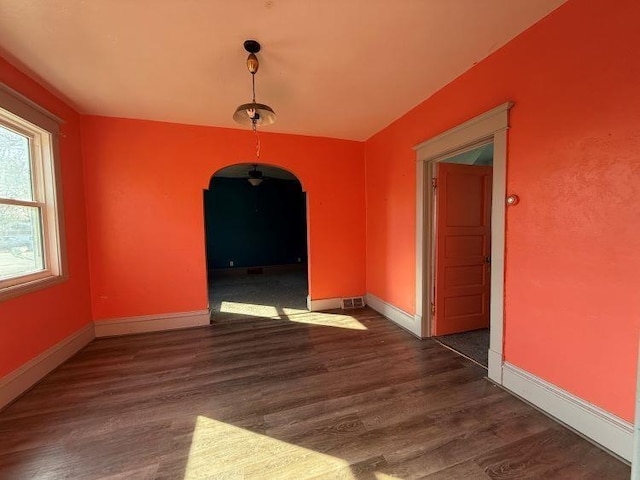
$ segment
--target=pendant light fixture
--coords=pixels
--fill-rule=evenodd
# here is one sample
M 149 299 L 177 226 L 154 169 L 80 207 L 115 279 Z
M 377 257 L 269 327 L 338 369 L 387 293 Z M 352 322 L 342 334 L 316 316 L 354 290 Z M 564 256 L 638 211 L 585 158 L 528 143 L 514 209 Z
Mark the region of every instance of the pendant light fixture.
M 256 102 L 255 87 L 255 76 L 259 68 L 259 62 L 256 55 L 261 49 L 260 44 L 254 40 L 245 40 L 244 47 L 249 54 L 246 61 L 247 67 L 252 77 L 252 102 L 240 105 L 236 110 L 233 116 L 234 120 L 241 125 L 248 126 L 255 130 L 256 126 L 265 126 L 274 123 L 275 119 L 275 113 L 272 108 L 267 105 Z
M 257 170 L 258 165 L 254 163 L 254 169 L 248 172 L 248 181 L 252 186 L 256 187 L 260 185 L 264 179 L 263 177 L 263 173 L 261 171 Z
M 273 124 L 275 120 L 275 113 L 272 108 L 264 104 L 257 103 L 255 99 L 255 75 L 259 68 L 259 62 L 256 55 L 261 49 L 260 44 L 254 40 L 245 40 L 244 47 L 249 54 L 246 61 L 246 65 L 252 77 L 252 102 L 240 105 L 236 110 L 233 116 L 234 120 L 241 125 L 247 126 L 251 127 L 255 136 L 256 154 L 256 162 L 253 170 L 248 172 L 248 180 L 251 185 L 255 187 L 261 184 L 264 178 L 261 171 L 257 170 L 258 163 L 260 158 L 260 142 L 257 127 Z

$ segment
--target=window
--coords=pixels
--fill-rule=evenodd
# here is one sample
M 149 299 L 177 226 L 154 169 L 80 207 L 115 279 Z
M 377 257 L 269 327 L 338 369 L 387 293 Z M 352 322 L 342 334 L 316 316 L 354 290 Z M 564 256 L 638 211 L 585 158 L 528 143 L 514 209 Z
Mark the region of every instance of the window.
M 57 193 L 56 167 L 58 119 L 15 92 L 0 84 L 0 300 L 59 282 L 65 277 L 60 226 L 60 203 Z

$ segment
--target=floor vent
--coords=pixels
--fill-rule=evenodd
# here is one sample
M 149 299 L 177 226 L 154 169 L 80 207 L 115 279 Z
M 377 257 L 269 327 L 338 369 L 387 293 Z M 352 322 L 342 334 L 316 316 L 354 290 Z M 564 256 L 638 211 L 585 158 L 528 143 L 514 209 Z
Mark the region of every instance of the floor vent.
M 342 298 L 342 309 L 348 309 L 361 308 L 365 306 L 364 298 L 362 297 L 353 297 L 349 298 Z

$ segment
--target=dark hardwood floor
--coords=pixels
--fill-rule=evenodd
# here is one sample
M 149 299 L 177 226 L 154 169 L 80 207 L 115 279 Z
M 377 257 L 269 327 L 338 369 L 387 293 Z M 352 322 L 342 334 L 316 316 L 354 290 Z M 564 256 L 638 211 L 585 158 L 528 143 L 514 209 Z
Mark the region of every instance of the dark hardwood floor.
M 495 478 L 628 479 L 630 468 L 484 379 L 487 371 L 431 340 L 417 340 L 367 308 L 348 316 L 329 314 L 302 314 L 288 319 L 224 318 L 205 328 L 95 340 L 0 414 L 0 479 L 154 479 L 329 478 L 378 480 L 389 479 L 482 479 Z

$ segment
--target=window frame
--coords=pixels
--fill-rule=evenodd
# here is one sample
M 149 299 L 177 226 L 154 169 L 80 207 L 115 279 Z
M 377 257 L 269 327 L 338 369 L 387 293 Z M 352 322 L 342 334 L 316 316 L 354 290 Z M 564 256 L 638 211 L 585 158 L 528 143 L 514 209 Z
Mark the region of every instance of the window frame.
M 2 204 L 11 205 L 37 207 L 39 210 L 41 245 L 44 269 L 0 281 L 0 301 L 63 282 L 68 278 L 66 257 L 59 161 L 58 138 L 60 134 L 59 127 L 62 120 L 4 84 L 0 83 L 0 126 L 25 136 L 29 139 L 31 179 L 33 194 L 33 200 L 22 200 L 2 199 Z

